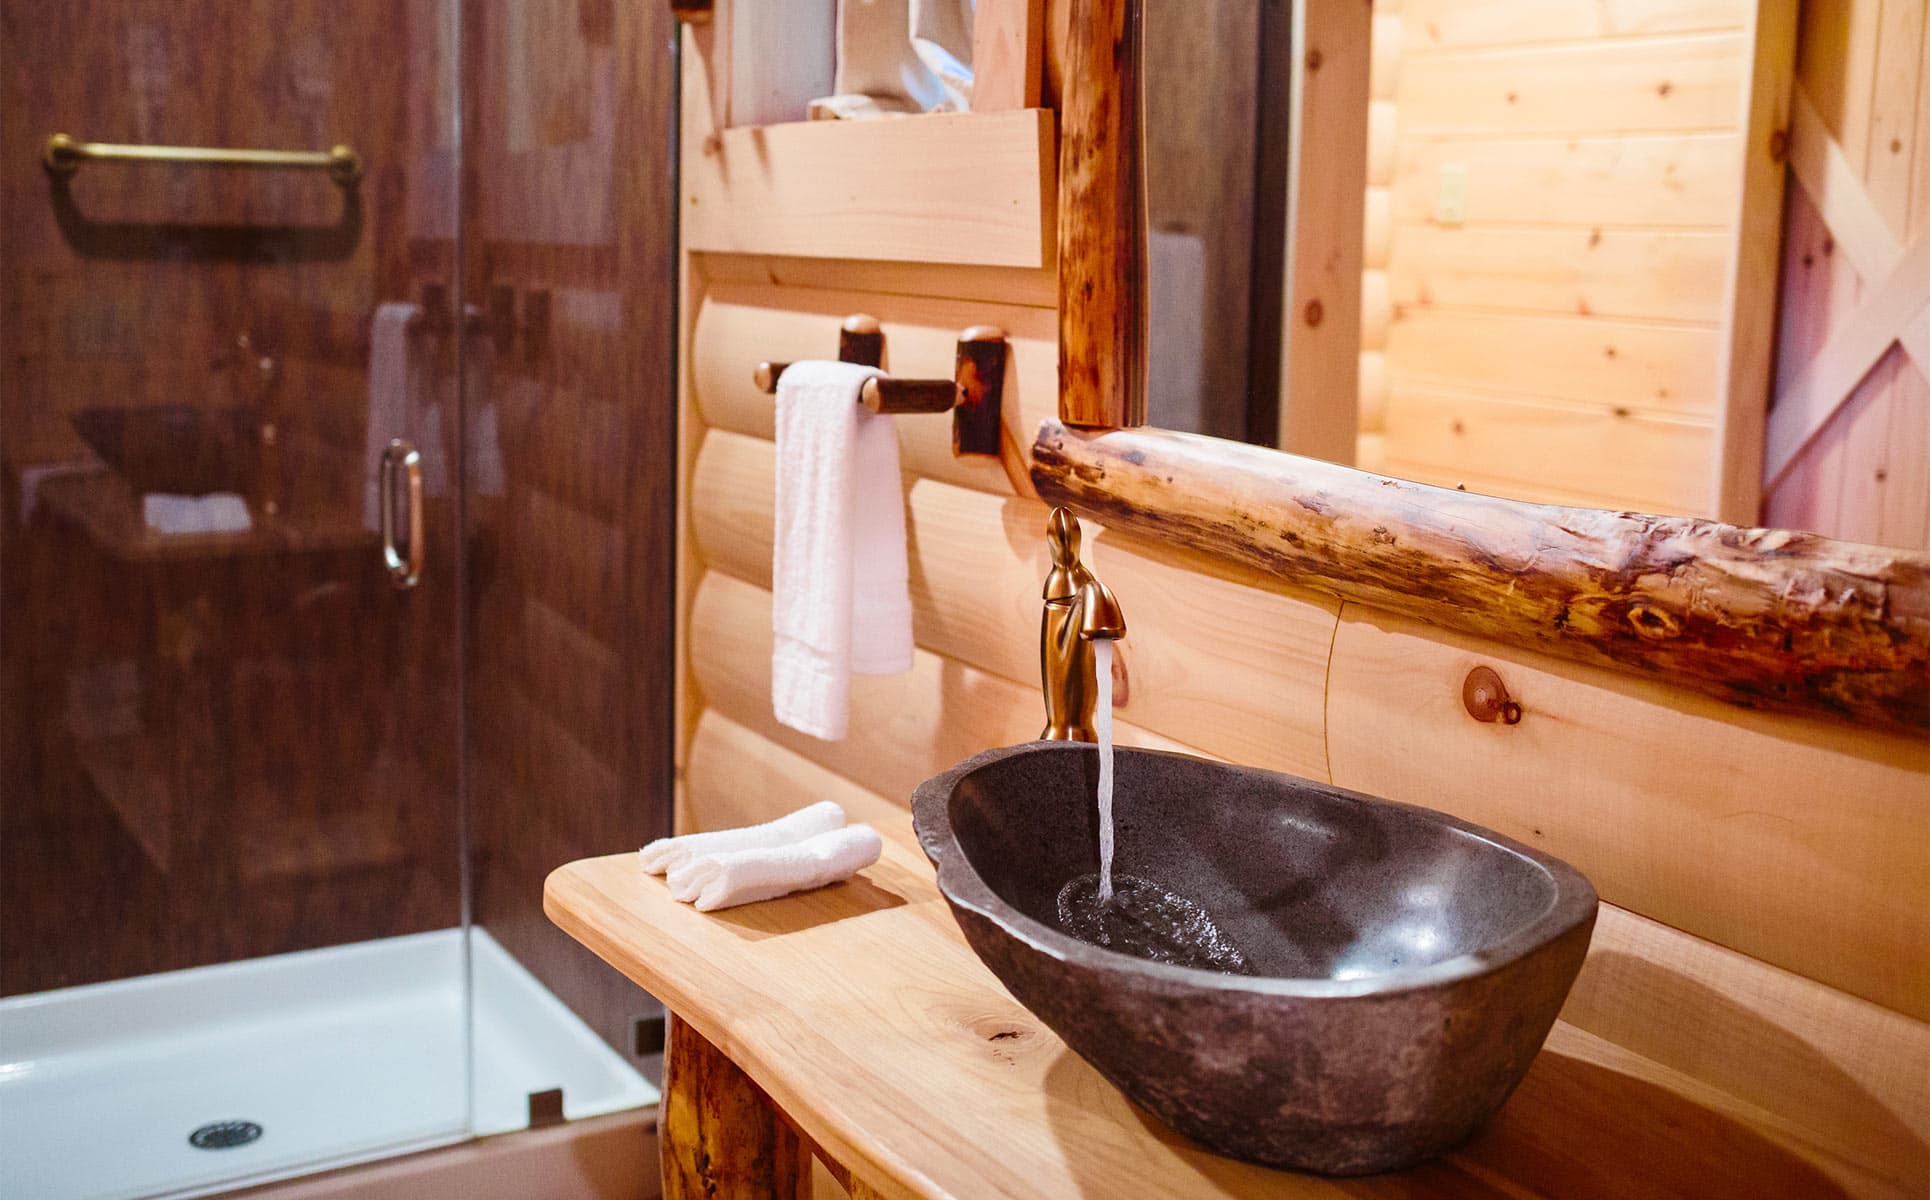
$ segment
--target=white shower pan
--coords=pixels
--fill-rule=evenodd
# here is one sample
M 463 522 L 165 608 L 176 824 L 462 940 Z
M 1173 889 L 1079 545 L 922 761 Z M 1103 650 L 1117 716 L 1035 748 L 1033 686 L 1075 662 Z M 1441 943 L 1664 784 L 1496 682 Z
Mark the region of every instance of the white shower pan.
M 8 1200 L 108 1200 L 193 1196 L 527 1127 L 530 1095 L 561 1087 L 564 1118 L 573 1120 L 653 1105 L 659 1093 L 478 927 L 469 934 L 475 987 L 473 1090 L 464 1016 L 464 933 L 451 929 L 40 993 L 0 1001 L 0 1196 Z M 202 1142 L 237 1144 L 199 1149 L 190 1138 L 200 1130 Z

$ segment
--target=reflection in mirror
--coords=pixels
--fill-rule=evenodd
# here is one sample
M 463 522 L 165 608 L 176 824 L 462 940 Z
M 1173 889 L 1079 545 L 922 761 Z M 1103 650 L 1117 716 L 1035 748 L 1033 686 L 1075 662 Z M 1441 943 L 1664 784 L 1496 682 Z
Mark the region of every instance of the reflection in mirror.
M 1738 0 L 1644 4 L 1523 6 L 1498 0 L 1406 0 L 1357 6 L 1215 0 L 1199 6 L 1147 6 L 1145 85 L 1152 424 L 1262 443 L 1413 480 L 1524 500 L 1805 528 L 1851 540 L 1930 549 L 1930 362 L 1930 339 L 1911 334 L 1910 317 L 1930 301 L 1930 190 L 1901 183 L 1897 163 L 1930 161 L 1930 127 L 1904 98 L 1872 85 L 1882 38 L 1849 39 L 1846 12 Z M 1359 145 L 1360 188 L 1332 186 L 1340 139 Z M 1328 165 L 1318 178 L 1293 171 L 1294 147 Z

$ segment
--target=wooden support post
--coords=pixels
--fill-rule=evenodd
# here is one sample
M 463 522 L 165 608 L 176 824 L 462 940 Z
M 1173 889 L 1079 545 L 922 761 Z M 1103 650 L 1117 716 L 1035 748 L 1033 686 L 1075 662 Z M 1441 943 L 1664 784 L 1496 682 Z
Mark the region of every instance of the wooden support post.
M 809 1193 L 808 1155 L 802 1142 L 760 1088 L 708 1040 L 673 1015 L 666 1048 L 660 1125 L 662 1185 L 664 1200 L 805 1200 Z
M 1139 90 L 1140 0 L 1071 0 L 1062 97 L 1058 203 L 1059 377 L 1061 419 L 1069 425 L 1107 428 L 1143 425 L 1146 418 L 1145 374 L 1146 312 L 1144 187 L 1140 169 Z
M 1289 237 L 1277 444 L 1280 449 L 1345 465 L 1354 463 L 1359 430 L 1358 371 L 1361 336 L 1364 225 L 1372 32 L 1372 9 L 1356 0 L 1313 0 L 1302 8 L 1292 79 L 1291 169 L 1287 210 Z

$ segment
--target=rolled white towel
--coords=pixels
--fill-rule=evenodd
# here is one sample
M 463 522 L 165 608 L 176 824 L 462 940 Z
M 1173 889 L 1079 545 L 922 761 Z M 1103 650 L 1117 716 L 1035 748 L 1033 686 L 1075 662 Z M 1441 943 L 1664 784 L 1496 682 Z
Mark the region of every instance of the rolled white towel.
M 882 843 L 877 831 L 866 825 L 854 825 L 816 835 L 797 845 L 727 852 L 699 857 L 671 871 L 667 880 L 672 896 L 703 912 L 775 898 L 840 882 L 879 860 Z
M 143 512 L 145 523 L 157 533 L 170 534 L 244 532 L 252 528 L 251 516 L 245 500 L 239 494 L 222 492 L 198 496 L 157 493 L 143 495 Z
M 834 801 L 821 801 L 761 825 L 654 840 L 639 851 L 642 867 L 649 874 L 664 874 L 700 856 L 794 844 L 816 835 L 844 827 L 846 820 L 844 810 Z

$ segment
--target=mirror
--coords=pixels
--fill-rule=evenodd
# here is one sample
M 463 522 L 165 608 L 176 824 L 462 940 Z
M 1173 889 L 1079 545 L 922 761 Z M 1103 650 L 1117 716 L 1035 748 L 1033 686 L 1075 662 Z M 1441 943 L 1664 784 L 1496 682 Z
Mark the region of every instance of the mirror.
M 1849 39 L 1845 12 L 1763 13 L 1749 1 L 1670 0 L 1641 6 L 1521 5 L 1499 0 L 1383 0 L 1367 7 L 1306 0 L 1206 0 L 1144 7 L 1150 424 L 1266 444 L 1413 480 L 1524 500 L 1795 527 L 1858 541 L 1930 549 L 1930 361 L 1913 360 L 1909 313 L 1928 312 L 1927 268 L 1930 190 L 1899 183 L 1900 163 L 1930 161 L 1930 123 L 1873 82 L 1883 38 Z M 1885 282 L 1910 294 L 1889 316 L 1865 307 Z M 1889 326 L 1850 354 L 1844 329 Z M 1778 36 L 1759 20 L 1801 25 Z M 1357 169 L 1361 190 L 1334 185 Z

